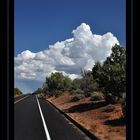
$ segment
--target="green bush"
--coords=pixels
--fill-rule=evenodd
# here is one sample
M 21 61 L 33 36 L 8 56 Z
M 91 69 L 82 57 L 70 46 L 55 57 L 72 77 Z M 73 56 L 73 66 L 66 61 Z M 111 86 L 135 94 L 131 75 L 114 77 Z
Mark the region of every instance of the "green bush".
M 71 92 L 73 95 L 82 94 L 84 95 L 84 91 L 80 89 L 75 90 L 71 91 Z
M 70 90 L 69 93 L 69 95 L 73 95 L 74 90 Z
M 44 96 L 44 94 L 42 93 L 38 94 L 37 93 L 37 97 L 42 99 Z
M 22 95 L 22 93 L 20 89 L 16 88 L 14 88 L 14 96 L 21 95 Z
M 46 80 L 44 84 L 43 85 L 43 90 L 44 92 L 48 91 L 52 93 L 50 94 L 53 96 L 55 96 L 56 93 L 56 97 L 58 93 L 55 92 L 60 91 L 66 91 L 71 89 L 71 79 L 69 77 L 65 76 L 61 73 L 59 72 L 54 72 L 56 73 L 52 73 L 49 77 L 46 77 Z
M 82 79 L 79 79 L 77 78 L 73 80 L 71 84 L 71 89 L 73 90 L 80 89 L 81 85 Z
M 110 93 L 109 94 L 105 94 L 105 98 L 107 103 L 110 104 L 116 104 L 118 101 L 118 97 L 113 95 Z
M 73 96 L 71 101 L 74 102 L 84 98 L 86 97 L 82 94 L 77 94 Z
M 99 85 L 100 90 L 104 93 L 105 99 L 106 99 L 108 103 L 115 103 L 119 101 L 118 99 L 121 98 L 122 94 L 122 93 L 126 91 L 126 49 L 120 45 L 117 45 L 116 43 L 116 45 L 112 47 L 112 52 L 110 56 L 106 58 L 106 59 L 102 65 L 100 62 L 96 62 L 92 70 L 93 77 Z
M 93 77 L 92 72 L 90 71 L 82 71 L 82 76 L 80 88 L 83 90 L 86 97 L 89 97 L 91 92 L 94 91 L 98 90 L 98 84 Z
M 123 116 L 125 119 L 126 115 L 126 98 L 125 97 L 120 100 L 122 109 Z
M 114 105 L 111 105 L 111 104 L 107 106 L 103 111 L 104 112 L 111 112 L 115 110 L 115 109 Z
M 101 92 L 95 92 L 91 93 L 90 97 L 91 96 L 90 100 L 93 101 L 97 101 L 105 99 L 104 98 L 103 93 Z
M 56 96 L 54 97 L 58 97 L 61 96 L 63 93 L 63 91 L 57 90 L 58 91 L 55 91 L 54 95 Z
M 53 93 L 48 91 L 45 93 L 48 97 L 52 97 L 53 95 Z

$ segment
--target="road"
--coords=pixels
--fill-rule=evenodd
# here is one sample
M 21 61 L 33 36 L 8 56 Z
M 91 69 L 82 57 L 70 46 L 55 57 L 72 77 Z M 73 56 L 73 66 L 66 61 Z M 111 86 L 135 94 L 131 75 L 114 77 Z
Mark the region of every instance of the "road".
M 61 114 L 51 105 L 46 101 L 39 99 L 34 95 L 31 95 L 27 96 L 22 96 L 15 100 L 14 122 L 14 140 L 91 140 L 81 131 L 76 127 L 68 120 Z
M 14 102 L 19 101 L 21 100 L 19 99 L 23 99 L 23 97 L 29 96 L 25 94 L 26 95 L 21 95 L 14 97 Z

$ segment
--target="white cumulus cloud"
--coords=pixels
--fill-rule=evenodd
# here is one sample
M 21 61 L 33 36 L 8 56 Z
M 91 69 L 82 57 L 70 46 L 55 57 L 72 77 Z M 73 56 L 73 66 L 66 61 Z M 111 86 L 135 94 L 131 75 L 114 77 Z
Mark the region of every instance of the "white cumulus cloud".
M 31 80 L 44 81 L 45 77 L 51 73 L 51 72 L 55 72 L 57 71 L 61 72 L 66 75 L 67 75 L 73 79 L 80 76 L 81 69 L 90 70 L 91 70 L 96 60 L 97 61 L 103 61 L 107 58 L 106 57 L 110 55 L 112 46 L 116 45 L 114 44 L 119 44 L 119 42 L 115 36 L 111 33 L 109 32 L 103 35 L 99 35 L 95 34 L 91 31 L 90 26 L 85 23 L 82 23 L 82 24 L 72 31 L 73 37 L 69 39 L 63 41 L 59 41 L 52 45 L 49 45 L 49 48 L 45 50 L 35 53 L 32 52 L 28 50 L 24 51 L 20 54 L 19 54 L 14 58 L 15 60 L 15 80 Z

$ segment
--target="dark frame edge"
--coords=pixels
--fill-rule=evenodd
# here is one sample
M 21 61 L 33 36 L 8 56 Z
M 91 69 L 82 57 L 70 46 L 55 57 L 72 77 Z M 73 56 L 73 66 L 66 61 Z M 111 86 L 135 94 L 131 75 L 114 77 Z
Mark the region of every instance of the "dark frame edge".
M 126 51 L 127 63 L 126 67 L 127 73 L 126 72 L 127 76 L 126 76 L 127 78 L 127 90 L 126 107 L 127 105 L 126 114 L 126 139 L 128 140 L 130 140 L 128 139 L 133 140 L 133 0 L 126 0 Z
M 8 40 L 7 41 L 9 42 L 7 48 L 7 52 L 8 56 L 7 61 L 7 69 L 8 67 L 7 71 L 8 77 L 7 82 L 8 80 L 7 85 L 8 85 L 7 90 L 7 114 L 9 113 L 8 117 L 7 115 L 8 124 L 8 128 L 7 130 L 8 136 L 7 140 L 11 140 L 14 139 L 14 0 L 7 0 L 7 6 L 8 10 L 6 11 L 8 11 L 7 18 L 9 19 L 8 22 L 7 27 L 8 31 L 7 38 Z

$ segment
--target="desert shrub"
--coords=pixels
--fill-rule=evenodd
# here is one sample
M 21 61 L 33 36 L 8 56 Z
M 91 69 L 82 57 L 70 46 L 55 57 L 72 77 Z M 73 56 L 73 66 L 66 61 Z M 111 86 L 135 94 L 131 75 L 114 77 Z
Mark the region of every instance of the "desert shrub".
M 69 93 L 69 95 L 73 95 L 74 91 L 75 90 L 71 90 L 67 93 Z
M 22 93 L 20 89 L 16 88 L 14 88 L 14 96 L 21 95 L 22 95 Z
M 73 90 L 80 89 L 81 85 L 82 79 L 77 78 L 73 80 L 71 84 L 71 89 Z
M 50 73 L 52 74 L 48 77 L 46 77 L 46 80 L 44 84 L 43 85 L 43 92 L 47 94 L 49 90 L 50 96 L 59 96 L 62 90 L 63 93 L 63 91 L 67 91 L 71 89 L 71 80 L 68 76 L 64 76 L 62 73 L 56 72 L 54 73 Z
M 54 92 L 54 96 L 57 97 L 61 96 L 63 93 L 63 91 L 58 90 Z
M 98 90 L 98 85 L 94 78 L 93 77 L 92 72 L 90 71 L 82 71 L 82 76 L 80 88 L 83 90 L 86 97 L 89 97 L 91 92 L 94 91 Z
M 107 103 L 110 104 L 114 104 L 118 102 L 118 96 L 114 96 L 113 94 L 109 93 L 107 94 L 105 94 L 105 98 Z
M 77 94 L 73 96 L 71 101 L 74 102 L 84 98 L 86 97 L 82 94 Z
M 46 91 L 45 95 L 47 95 L 49 97 L 53 96 L 53 93 L 49 91 Z
M 92 91 L 90 100 L 93 101 L 97 101 L 105 99 L 104 98 L 103 93 L 101 92 L 93 92 Z
M 126 116 L 126 97 L 125 97 L 120 100 L 122 111 L 124 119 Z
M 103 112 L 111 112 L 115 110 L 115 109 L 114 105 L 110 105 L 112 104 L 108 105 L 104 110 L 103 108 Z
M 44 95 L 43 93 L 39 93 L 38 95 L 37 93 L 37 97 L 41 99 L 43 99 Z
M 124 102 L 123 104 L 122 102 L 122 108 L 123 116 L 125 119 L 126 115 L 126 102 Z
M 72 95 L 83 94 L 84 96 L 84 91 L 80 89 L 75 89 L 77 90 L 72 90 L 70 91 L 70 95 Z

